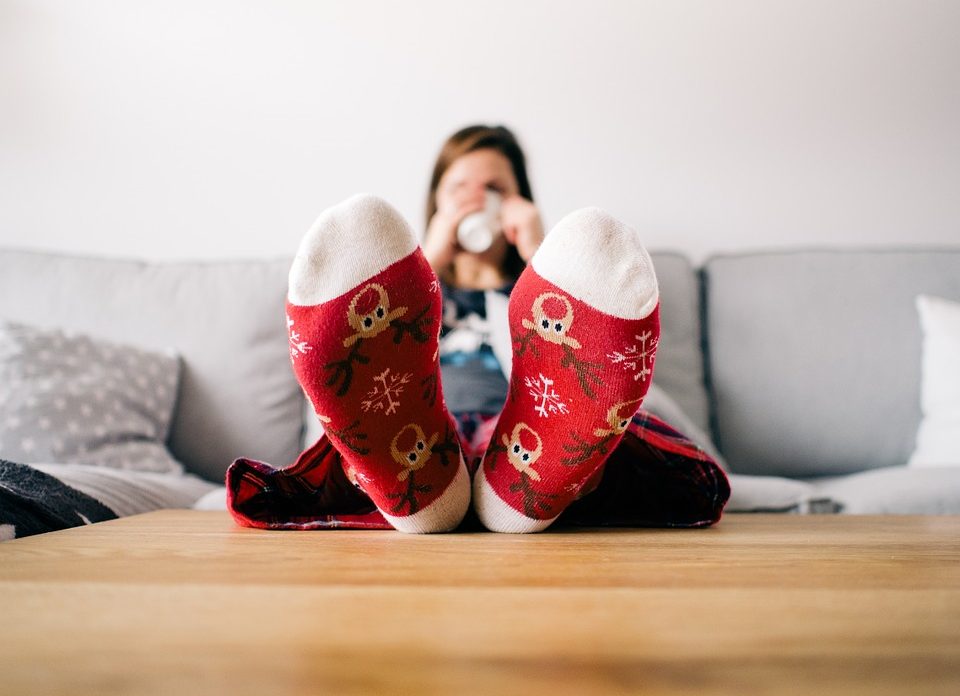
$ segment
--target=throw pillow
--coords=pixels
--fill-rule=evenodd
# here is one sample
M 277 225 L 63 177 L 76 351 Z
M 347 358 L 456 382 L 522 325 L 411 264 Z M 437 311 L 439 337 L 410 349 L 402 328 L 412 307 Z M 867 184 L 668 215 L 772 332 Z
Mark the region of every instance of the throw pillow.
M 909 467 L 960 466 L 960 370 L 960 303 L 940 298 L 922 295 L 916 300 L 923 337 L 921 368 L 921 409 L 923 417 L 918 431 L 916 447 L 909 461 Z
M 182 467 L 165 448 L 178 386 L 180 363 L 177 357 L 94 339 L 88 336 L 0 321 L 0 440 L 0 456 L 9 460 L 33 463 L 75 463 L 162 473 L 181 473 Z

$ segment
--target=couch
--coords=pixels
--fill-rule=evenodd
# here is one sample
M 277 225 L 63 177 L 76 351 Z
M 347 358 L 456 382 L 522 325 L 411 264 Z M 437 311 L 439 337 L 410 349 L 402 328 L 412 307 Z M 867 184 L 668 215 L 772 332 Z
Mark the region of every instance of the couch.
M 719 454 L 730 475 L 733 494 L 727 511 L 879 513 L 960 513 L 960 467 L 907 467 L 920 421 L 921 337 L 914 297 L 923 293 L 960 301 L 960 249 L 917 249 L 892 251 L 804 250 L 713 256 L 697 268 L 681 253 L 653 253 L 661 289 L 662 334 L 654 382 L 647 406 Z M 180 263 L 156 263 L 0 249 L 0 319 L 45 327 L 59 327 L 153 350 L 176 350 L 181 364 L 179 391 L 165 445 L 187 472 L 210 483 L 202 506 L 223 506 L 223 473 L 234 458 L 245 456 L 284 466 L 318 433 L 318 426 L 290 369 L 288 339 L 283 307 L 289 259 Z

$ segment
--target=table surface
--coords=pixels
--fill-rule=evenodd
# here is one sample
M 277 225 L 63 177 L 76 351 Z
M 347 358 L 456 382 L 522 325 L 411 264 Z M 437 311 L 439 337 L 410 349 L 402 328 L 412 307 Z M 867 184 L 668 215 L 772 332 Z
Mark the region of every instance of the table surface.
M 960 517 L 885 517 L 729 515 L 715 528 L 699 530 L 571 530 L 519 536 L 482 533 L 418 536 L 382 531 L 262 531 L 237 527 L 225 512 L 163 511 L 0 544 L 0 694 L 327 694 L 512 694 L 741 693 L 766 694 L 960 694 Z

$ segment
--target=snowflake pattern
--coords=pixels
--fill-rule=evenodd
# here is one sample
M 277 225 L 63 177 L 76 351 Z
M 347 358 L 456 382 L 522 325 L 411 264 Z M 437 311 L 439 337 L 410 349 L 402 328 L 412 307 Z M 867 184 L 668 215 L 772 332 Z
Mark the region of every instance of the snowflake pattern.
M 364 412 L 375 411 L 382 411 L 384 415 L 390 415 L 395 412 L 399 404 L 399 396 L 403 391 L 404 387 L 411 379 L 413 373 L 397 374 L 391 374 L 391 370 L 388 368 L 373 378 L 375 383 L 373 387 L 366 395 L 366 399 L 361 402 L 361 408 Z
M 293 329 L 294 321 L 287 315 L 287 324 L 289 336 L 290 355 L 292 360 L 296 360 L 299 355 L 303 355 L 314 348 L 302 339 L 299 333 Z
M 535 411 L 542 417 L 547 418 L 551 414 L 565 414 L 569 413 L 568 405 L 563 402 L 557 392 L 553 389 L 554 381 L 540 373 L 538 380 L 525 377 L 524 381 L 529 393 L 536 401 Z
M 659 339 L 654 337 L 652 331 L 647 331 L 635 337 L 639 343 L 625 347 L 622 352 L 614 352 L 606 356 L 615 364 L 621 364 L 625 370 L 634 371 L 633 379 L 637 381 L 646 378 L 652 374 L 654 361 Z

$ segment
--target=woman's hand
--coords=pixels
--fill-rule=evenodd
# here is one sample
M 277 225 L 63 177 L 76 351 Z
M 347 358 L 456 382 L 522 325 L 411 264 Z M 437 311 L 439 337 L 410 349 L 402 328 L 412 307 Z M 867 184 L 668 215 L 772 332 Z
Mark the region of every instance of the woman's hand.
M 454 256 L 459 249 L 457 242 L 457 230 L 460 223 L 467 215 L 484 209 L 485 199 L 483 189 L 457 192 L 447 206 L 438 209 L 429 222 L 422 247 L 424 254 L 434 271 L 438 274 L 452 263 Z
M 501 207 L 500 217 L 504 235 L 508 242 L 516 246 L 521 258 L 528 263 L 544 239 L 543 225 L 538 210 L 532 202 L 518 195 L 514 195 L 503 199 Z

